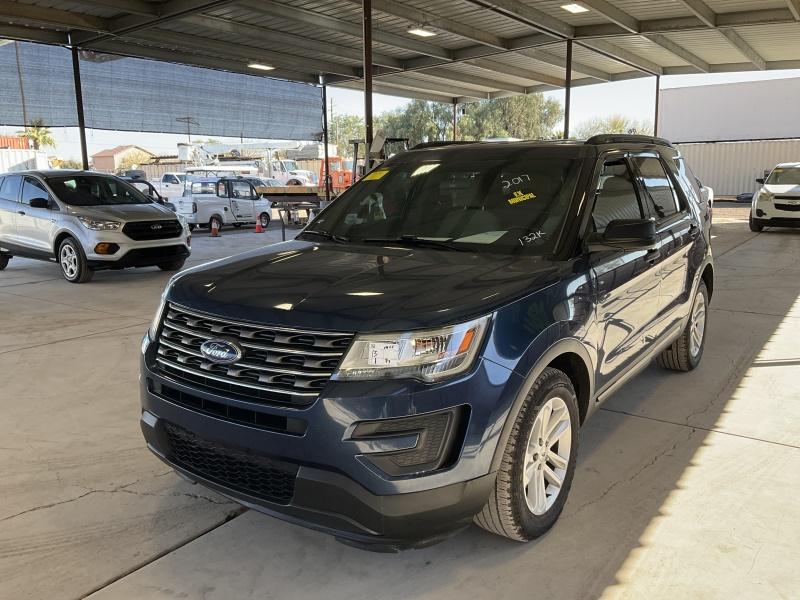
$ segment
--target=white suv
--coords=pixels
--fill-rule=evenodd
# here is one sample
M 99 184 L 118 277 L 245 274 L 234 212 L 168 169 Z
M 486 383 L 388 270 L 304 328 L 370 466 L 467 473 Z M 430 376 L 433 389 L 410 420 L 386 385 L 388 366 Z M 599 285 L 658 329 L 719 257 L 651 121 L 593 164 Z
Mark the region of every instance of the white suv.
M 33 171 L 0 175 L 0 270 L 5 269 L 12 255 L 58 262 L 67 281 L 78 283 L 89 281 L 96 270 L 132 267 L 155 266 L 167 271 L 180 270 L 190 253 L 190 234 L 186 225 L 171 211 L 119 178 L 90 172 L 54 170 L 50 171 Z
M 761 178 L 755 180 L 763 186 L 753 197 L 750 218 L 750 230 L 757 232 L 761 231 L 766 226 L 793 227 L 800 227 L 800 163 L 783 163 L 776 166 L 765 179 Z

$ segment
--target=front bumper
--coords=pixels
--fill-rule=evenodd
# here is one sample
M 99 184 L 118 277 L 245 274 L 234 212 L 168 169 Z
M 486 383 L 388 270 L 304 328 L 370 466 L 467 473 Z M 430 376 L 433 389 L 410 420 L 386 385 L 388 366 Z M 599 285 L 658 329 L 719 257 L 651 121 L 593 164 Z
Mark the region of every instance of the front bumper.
M 184 243 L 174 243 L 169 245 L 130 248 L 126 252 L 119 251 L 113 255 L 105 256 L 100 260 L 95 254 L 93 258 L 87 258 L 88 266 L 94 270 L 117 269 L 152 266 L 163 264 L 187 258 L 191 252 L 188 245 Z
M 768 201 L 756 197 L 752 205 L 752 216 L 755 224 L 764 226 L 783 227 L 800 227 L 800 198 L 784 198 L 774 197 Z
M 154 345 L 150 343 L 142 363 L 142 431 L 151 451 L 189 480 L 199 482 L 246 506 L 293 523 L 332 534 L 341 541 L 375 550 L 393 551 L 432 544 L 469 525 L 474 515 L 481 510 L 493 489 L 495 477 L 490 468 L 498 437 L 513 398 L 523 378 L 485 359 L 464 379 L 437 386 L 414 385 L 407 382 L 331 382 L 313 404 L 300 408 L 251 403 L 212 394 L 179 383 L 148 367 L 148 355 Z M 356 439 L 352 436 L 359 422 L 424 415 L 449 409 L 465 410 L 467 417 L 454 436 L 455 457 L 445 466 L 420 474 L 393 476 L 385 473 L 372 458 L 409 446 L 406 435 Z M 230 415 L 243 415 L 258 412 L 257 425 L 246 425 Z

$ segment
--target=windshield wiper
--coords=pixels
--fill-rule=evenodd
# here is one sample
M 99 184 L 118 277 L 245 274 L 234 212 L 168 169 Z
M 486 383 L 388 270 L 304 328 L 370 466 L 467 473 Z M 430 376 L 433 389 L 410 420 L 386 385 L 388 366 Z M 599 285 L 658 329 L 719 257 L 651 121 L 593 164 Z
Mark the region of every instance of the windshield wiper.
M 358 241 L 366 243 L 398 244 L 412 246 L 424 246 L 433 247 L 456 251 L 469 251 L 465 248 L 450 243 L 453 239 L 441 240 L 420 237 L 413 235 L 402 235 L 402 236 L 391 238 L 365 238 Z
M 305 230 L 300 233 L 303 235 L 307 234 L 316 235 L 333 241 L 339 243 L 345 243 L 350 241 L 348 237 L 339 235 L 323 230 Z

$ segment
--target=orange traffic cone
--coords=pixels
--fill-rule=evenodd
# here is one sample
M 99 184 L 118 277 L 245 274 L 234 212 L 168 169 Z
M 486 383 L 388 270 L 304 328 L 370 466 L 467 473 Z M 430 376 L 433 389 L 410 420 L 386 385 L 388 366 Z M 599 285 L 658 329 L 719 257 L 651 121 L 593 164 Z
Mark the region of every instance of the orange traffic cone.
M 210 237 L 220 237 L 219 228 L 219 224 L 217 220 L 216 219 L 212 219 L 211 226 L 211 232 Z
M 264 228 L 262 226 L 260 218 L 256 221 L 255 232 L 256 233 L 262 233 L 264 232 Z

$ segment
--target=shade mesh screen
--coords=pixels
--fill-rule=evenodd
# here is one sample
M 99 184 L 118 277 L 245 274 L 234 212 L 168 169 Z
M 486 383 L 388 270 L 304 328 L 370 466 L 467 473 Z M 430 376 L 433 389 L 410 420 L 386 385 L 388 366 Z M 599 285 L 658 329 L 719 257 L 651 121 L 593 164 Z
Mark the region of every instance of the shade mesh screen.
M 186 133 L 188 117 L 192 134 L 273 139 L 312 140 L 318 137 L 322 128 L 321 89 L 312 85 L 149 60 L 94 53 L 82 53 L 80 62 L 86 127 L 97 129 L 165 133 Z M 71 54 L 66 48 L 23 42 L 0 45 L 0 125 L 20 125 L 40 118 L 48 127 L 77 126 Z

